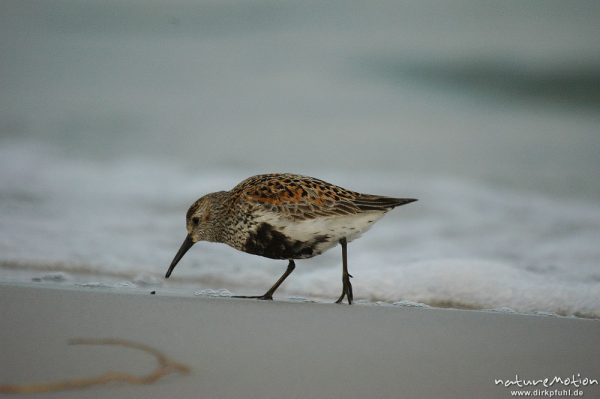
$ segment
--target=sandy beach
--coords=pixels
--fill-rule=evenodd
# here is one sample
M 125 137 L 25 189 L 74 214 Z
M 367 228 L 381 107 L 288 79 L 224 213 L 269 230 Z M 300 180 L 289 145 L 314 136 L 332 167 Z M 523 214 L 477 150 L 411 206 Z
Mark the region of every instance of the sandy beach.
M 273 302 L 222 298 L 151 295 L 149 291 L 126 292 L 107 289 L 82 289 L 0 284 L 0 313 L 4 323 L 0 333 L 1 384 L 28 384 L 94 376 L 112 370 L 144 375 L 154 367 L 154 360 L 145 353 L 124 348 L 67 346 L 70 338 L 117 338 L 143 343 L 190 367 L 190 375 L 170 375 L 148 385 L 113 383 L 79 390 L 27 395 L 31 398 L 130 398 L 134 397 L 155 398 L 169 397 L 184 398 L 399 398 L 465 398 L 469 397 L 506 398 L 512 389 L 495 384 L 495 379 L 512 380 L 519 378 L 535 380 L 557 377 L 600 378 L 600 348 L 597 344 L 600 333 L 600 323 L 596 320 L 521 315 L 492 312 L 367 305 L 340 305 L 316 303 Z M 580 387 L 586 397 L 595 397 L 600 391 L 598 385 Z M 546 390 L 576 389 L 555 384 Z

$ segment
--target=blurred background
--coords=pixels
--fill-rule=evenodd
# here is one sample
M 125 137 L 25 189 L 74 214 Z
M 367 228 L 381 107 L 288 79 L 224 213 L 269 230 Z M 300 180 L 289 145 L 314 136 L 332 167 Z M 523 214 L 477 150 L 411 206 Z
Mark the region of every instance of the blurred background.
M 420 198 L 419 202 L 395 210 L 349 248 L 356 295 L 364 301 L 536 312 L 600 318 L 600 4 L 596 1 L 450 1 L 303 1 L 4 1 L 0 2 L 0 281 L 194 292 L 262 293 L 282 273 L 285 263 L 242 254 L 218 244 L 199 244 L 186 256 L 167 285 L 161 278 L 185 235 L 184 216 L 188 206 L 204 193 L 230 188 L 251 174 L 287 171 L 315 176 L 357 191 Z M 281 295 L 331 301 L 341 290 L 340 253 L 337 248 L 317 258 L 300 263 Z

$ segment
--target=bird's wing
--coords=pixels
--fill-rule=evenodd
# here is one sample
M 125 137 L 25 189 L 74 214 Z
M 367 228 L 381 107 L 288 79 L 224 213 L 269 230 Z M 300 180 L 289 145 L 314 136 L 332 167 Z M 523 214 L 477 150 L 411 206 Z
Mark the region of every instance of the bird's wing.
M 254 176 L 242 182 L 232 190 L 241 201 L 254 204 L 265 211 L 276 212 L 279 216 L 295 220 L 306 220 L 326 216 L 340 216 L 357 214 L 368 211 L 379 211 L 384 212 L 403 203 L 404 200 L 357 193 L 314 178 L 289 174 L 271 174 Z
M 291 174 L 271 174 L 254 176 L 242 182 L 232 190 L 241 201 L 253 204 L 265 211 L 276 212 L 281 217 L 297 220 L 305 220 L 323 216 L 346 215 L 360 213 L 360 208 L 352 203 L 354 196 L 352 192 L 317 179 Z

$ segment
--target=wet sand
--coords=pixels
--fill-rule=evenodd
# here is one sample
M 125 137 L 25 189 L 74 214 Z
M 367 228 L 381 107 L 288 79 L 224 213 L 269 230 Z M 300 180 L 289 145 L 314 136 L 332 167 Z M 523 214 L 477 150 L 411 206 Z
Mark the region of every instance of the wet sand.
M 191 368 L 190 375 L 170 375 L 149 385 L 115 383 L 79 390 L 27 395 L 28 398 L 167 398 L 400 398 L 509 398 L 511 389 L 493 384 L 495 379 L 515 379 L 515 374 L 530 379 L 577 376 L 600 379 L 600 320 L 517 315 L 491 312 L 364 305 L 342 305 L 277 301 L 269 302 L 224 298 L 190 297 L 121 291 L 106 289 L 72 289 L 0 284 L 0 313 L 3 326 L 0 330 L 0 384 L 25 384 L 94 376 L 111 370 L 140 374 L 149 373 L 155 366 L 154 358 L 145 353 L 126 348 L 67 346 L 69 338 L 118 338 L 147 344 Z M 600 394 L 600 387 L 596 386 L 580 387 L 586 398 Z M 558 384 L 546 389 L 576 389 Z

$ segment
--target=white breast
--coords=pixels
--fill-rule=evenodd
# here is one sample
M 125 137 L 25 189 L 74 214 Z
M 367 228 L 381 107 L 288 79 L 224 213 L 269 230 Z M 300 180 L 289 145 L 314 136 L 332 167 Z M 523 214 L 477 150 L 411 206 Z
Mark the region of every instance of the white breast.
M 313 219 L 298 221 L 292 221 L 278 217 L 271 213 L 266 213 L 257 220 L 269 224 L 290 238 L 295 240 L 309 242 L 313 241 L 316 237 L 325 235 L 329 237 L 326 241 L 318 243 L 315 249 L 315 253 L 322 253 L 338 244 L 343 237 L 349 242 L 357 238 L 363 233 L 367 231 L 371 226 L 385 214 L 385 212 L 379 211 L 372 211 L 354 215 L 321 217 Z

